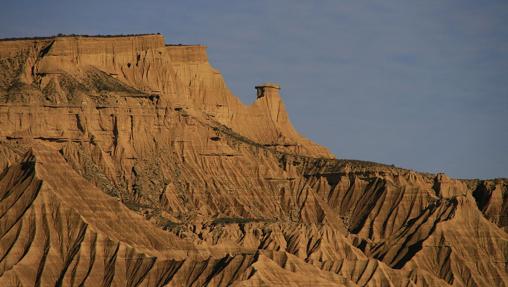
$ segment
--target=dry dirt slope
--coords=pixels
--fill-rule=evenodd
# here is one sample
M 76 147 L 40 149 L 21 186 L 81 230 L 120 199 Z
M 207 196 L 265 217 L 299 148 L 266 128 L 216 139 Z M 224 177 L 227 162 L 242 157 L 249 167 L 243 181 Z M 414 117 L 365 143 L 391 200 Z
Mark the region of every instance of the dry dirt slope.
M 425 174 L 370 162 L 337 160 L 324 148 L 299 135 L 292 126 L 275 84 L 260 85 L 253 104 L 245 107 L 229 90 L 219 72 L 209 65 L 204 46 L 166 45 L 160 34 L 122 37 L 84 37 L 80 36 L 0 41 L 0 286 L 423 286 L 508 286 L 508 183 L 506 179 L 484 180 L 455 180 L 441 174 Z

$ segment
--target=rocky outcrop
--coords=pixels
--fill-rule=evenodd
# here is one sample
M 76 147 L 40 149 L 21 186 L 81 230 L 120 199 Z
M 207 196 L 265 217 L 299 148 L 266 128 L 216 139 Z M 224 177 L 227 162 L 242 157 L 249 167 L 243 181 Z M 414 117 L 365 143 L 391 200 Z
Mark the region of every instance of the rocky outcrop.
M 290 123 L 279 96 L 275 95 L 258 100 L 253 106 L 244 106 L 228 89 L 220 73 L 209 64 L 205 46 L 165 45 L 162 35 L 146 35 L 131 37 L 58 37 L 42 40 L 4 41 L 0 42 L 1 56 L 0 60 L 5 70 L 2 76 L 4 82 L 1 87 L 0 98 L 4 102 L 0 114 L 9 114 L 8 104 L 21 101 L 32 104 L 53 105 L 60 107 L 88 107 L 92 108 L 126 106 L 135 108 L 137 106 L 156 106 L 160 108 L 180 109 L 201 118 L 207 118 L 232 128 L 235 132 L 262 144 L 273 146 L 280 150 L 296 152 L 316 156 L 332 156 L 327 150 L 298 135 Z
M 292 126 L 282 101 L 280 85 L 272 83 L 258 84 L 253 105 L 243 105 L 229 90 L 220 73 L 209 65 L 205 46 L 165 45 L 161 35 L 90 37 L 70 36 L 41 39 L 0 41 L 0 253 L 0 286 L 408 286 L 507 286 L 508 236 L 506 232 L 507 180 L 456 180 L 441 174 L 428 174 L 370 162 L 334 159 L 326 149 L 299 135 Z

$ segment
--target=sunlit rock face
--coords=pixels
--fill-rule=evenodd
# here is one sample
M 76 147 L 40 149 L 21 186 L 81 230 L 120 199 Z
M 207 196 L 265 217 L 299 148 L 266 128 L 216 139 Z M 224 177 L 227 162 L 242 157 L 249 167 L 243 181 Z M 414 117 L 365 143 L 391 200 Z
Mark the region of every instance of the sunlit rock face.
M 508 180 L 456 180 L 441 174 L 428 174 L 370 162 L 337 159 L 325 148 L 305 138 L 293 128 L 283 103 L 284 89 L 275 83 L 258 83 L 252 93 L 252 105 L 244 105 L 229 90 L 221 74 L 209 64 L 205 45 L 166 45 L 162 35 L 134 35 L 130 36 L 68 36 L 0 41 L 0 286 L 410 286 L 507 286 L 508 227 Z

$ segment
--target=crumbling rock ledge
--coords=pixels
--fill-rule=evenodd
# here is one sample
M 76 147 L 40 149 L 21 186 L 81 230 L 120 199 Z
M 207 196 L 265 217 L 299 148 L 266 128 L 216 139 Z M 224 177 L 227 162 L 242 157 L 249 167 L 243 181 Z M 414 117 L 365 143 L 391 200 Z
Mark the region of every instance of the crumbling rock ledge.
M 372 162 L 335 159 L 327 149 L 301 136 L 292 126 L 282 101 L 281 88 L 277 83 L 257 84 L 252 105 L 244 105 L 230 91 L 220 73 L 209 64 L 205 45 L 166 45 L 162 35 L 150 34 L 106 37 L 65 36 L 0 41 L 0 286 L 507 286 L 508 236 L 507 231 L 508 179 L 458 180 L 442 174 L 423 173 Z

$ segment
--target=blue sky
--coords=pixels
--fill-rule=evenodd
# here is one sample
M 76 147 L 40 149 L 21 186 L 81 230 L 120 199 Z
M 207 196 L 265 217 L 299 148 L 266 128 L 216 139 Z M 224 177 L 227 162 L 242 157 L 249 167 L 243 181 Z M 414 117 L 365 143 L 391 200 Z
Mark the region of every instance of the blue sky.
M 3 0 L 0 15 L 0 37 L 53 35 L 58 33 L 101 34 L 161 32 L 169 43 L 198 43 L 208 45 L 211 63 L 223 73 L 230 88 L 247 104 L 255 99 L 254 84 L 264 81 L 281 82 L 283 97 L 295 127 L 309 138 L 330 148 L 338 157 L 376 161 L 427 172 L 445 172 L 453 177 L 468 178 L 508 177 L 508 28 L 508 1 L 431 0 L 427 1 L 300 1 L 296 0 L 258 1 L 129 1 L 51 1 Z

